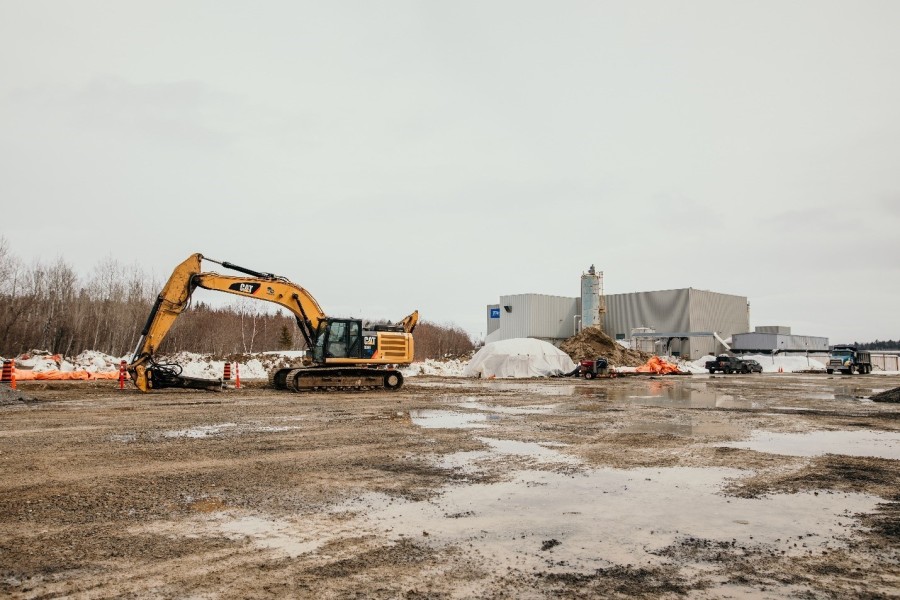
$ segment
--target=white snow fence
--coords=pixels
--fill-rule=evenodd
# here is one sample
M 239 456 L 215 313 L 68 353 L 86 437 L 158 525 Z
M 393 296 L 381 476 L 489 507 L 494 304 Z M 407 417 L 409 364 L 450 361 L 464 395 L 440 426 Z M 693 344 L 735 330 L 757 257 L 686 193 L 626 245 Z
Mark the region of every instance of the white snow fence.
M 549 343 L 531 338 L 517 338 L 488 343 L 474 355 L 463 371 L 463 376 L 468 377 L 497 378 L 524 378 L 543 377 L 567 374 L 575 369 L 575 364 L 568 355 Z

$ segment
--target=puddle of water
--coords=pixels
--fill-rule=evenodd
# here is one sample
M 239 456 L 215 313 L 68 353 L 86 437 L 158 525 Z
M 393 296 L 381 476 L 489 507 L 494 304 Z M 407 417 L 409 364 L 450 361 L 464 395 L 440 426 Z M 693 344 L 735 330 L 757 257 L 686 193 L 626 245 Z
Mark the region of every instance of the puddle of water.
M 246 538 L 259 547 L 276 550 L 292 558 L 306 553 L 313 552 L 327 541 L 320 536 L 314 539 L 306 540 L 296 526 L 289 522 L 270 520 L 255 516 L 246 516 L 235 519 L 225 521 L 219 524 L 220 531 L 232 539 L 242 539 Z
M 666 388 L 661 394 L 649 396 L 628 396 L 633 403 L 645 406 L 666 407 L 713 408 L 753 408 L 753 403 L 748 400 L 730 395 L 703 390 L 678 387 Z
M 859 431 L 817 431 L 806 433 L 777 433 L 762 431 L 753 432 L 749 440 L 716 444 L 721 446 L 748 449 L 760 452 L 793 456 L 817 456 L 827 454 L 836 454 L 852 456 L 883 458 L 900 460 L 900 433 L 882 431 L 863 430 Z
M 410 410 L 409 412 L 412 423 L 424 428 L 445 428 L 462 429 L 485 428 L 491 426 L 485 421 L 488 421 L 488 415 L 481 413 L 464 413 L 453 411 L 430 409 L 422 410 Z
M 526 457 L 541 463 L 557 463 L 580 464 L 580 460 L 557 450 L 552 449 L 543 444 L 530 442 L 526 442 L 479 437 L 478 440 L 490 446 L 492 452 L 496 455 L 512 455 Z
M 467 473 L 474 473 L 480 471 L 479 464 L 509 456 L 517 456 L 529 459 L 539 464 L 580 464 L 581 460 L 553 449 L 567 446 L 558 442 L 541 443 L 523 442 L 482 437 L 475 438 L 488 446 L 490 450 L 466 451 L 444 455 L 433 463 L 438 467 L 446 469 L 457 470 Z
M 752 408 L 756 407 L 755 403 L 741 397 L 721 393 L 708 389 L 705 384 L 677 382 L 648 381 L 645 387 L 638 391 L 634 388 L 616 388 L 604 391 L 601 395 L 608 400 L 655 407 L 704 408 Z
M 545 384 L 526 382 L 490 382 L 490 388 L 503 391 L 516 391 L 531 394 L 550 396 L 570 396 L 574 394 L 576 385 L 567 385 Z
M 477 463 L 493 458 L 495 456 L 492 452 L 486 451 L 465 451 L 445 455 L 433 463 L 440 468 L 468 473 L 474 473 L 479 471 Z
M 523 570 L 538 569 L 588 572 L 615 564 L 663 564 L 669 559 L 657 553 L 677 541 L 692 537 L 737 547 L 767 545 L 792 556 L 840 548 L 856 513 L 873 510 L 880 499 L 862 494 L 786 494 L 757 499 L 728 498 L 718 493 L 727 479 L 745 474 L 735 469 L 680 468 L 660 469 L 592 469 L 572 475 L 531 470 L 514 473 L 508 482 L 450 487 L 432 501 L 403 502 L 373 493 L 340 506 L 335 510 L 360 512 L 361 522 L 393 539 L 412 538 L 427 544 L 469 546 L 496 570 L 508 567 Z
M 458 407 L 473 410 L 478 410 L 488 412 L 515 415 L 544 414 L 551 412 L 559 405 L 542 405 L 515 407 L 507 407 L 487 404 L 477 401 L 469 400 L 458 403 Z
M 416 386 L 433 388 L 474 387 L 503 391 L 518 391 L 531 394 L 549 396 L 569 396 L 574 394 L 577 386 L 573 385 L 551 383 L 544 380 L 539 380 L 534 382 L 522 381 L 501 381 L 486 379 L 465 379 L 461 381 L 422 382 L 411 382 Z

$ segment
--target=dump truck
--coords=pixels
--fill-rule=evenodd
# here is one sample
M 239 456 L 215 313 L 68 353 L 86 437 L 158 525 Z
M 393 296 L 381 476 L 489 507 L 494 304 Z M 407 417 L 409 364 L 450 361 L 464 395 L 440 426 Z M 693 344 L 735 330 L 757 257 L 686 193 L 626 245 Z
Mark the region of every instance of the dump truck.
M 860 350 L 857 347 L 848 345 L 837 345 L 832 347 L 830 358 L 826 367 L 826 372 L 831 375 L 836 371 L 851 375 L 855 373 L 866 374 L 871 373 L 872 369 L 871 355 L 868 351 Z

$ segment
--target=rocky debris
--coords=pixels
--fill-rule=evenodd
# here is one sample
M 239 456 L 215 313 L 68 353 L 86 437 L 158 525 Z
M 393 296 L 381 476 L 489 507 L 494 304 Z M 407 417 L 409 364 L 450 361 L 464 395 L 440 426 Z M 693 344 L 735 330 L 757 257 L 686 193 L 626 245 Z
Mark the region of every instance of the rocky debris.
M 23 393 L 19 390 L 14 390 L 7 384 L 0 384 L 0 406 L 24 403 L 32 403 L 37 401 L 35 399 Z
M 870 399 L 876 402 L 883 402 L 900 403 L 900 387 L 896 387 L 898 388 L 891 389 L 872 396 Z
M 623 366 L 636 367 L 644 364 L 654 355 L 624 347 L 604 332 L 598 327 L 589 327 L 560 344 L 560 349 L 565 352 L 577 363 L 585 359 L 595 359 L 602 356 L 607 359 L 611 366 Z

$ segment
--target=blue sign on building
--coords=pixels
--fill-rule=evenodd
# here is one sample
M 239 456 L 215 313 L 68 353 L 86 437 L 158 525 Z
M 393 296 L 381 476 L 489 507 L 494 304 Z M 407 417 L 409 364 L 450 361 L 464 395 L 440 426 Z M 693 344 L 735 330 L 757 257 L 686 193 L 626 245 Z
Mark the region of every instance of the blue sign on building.
M 500 317 L 500 309 L 498 308 L 490 308 L 490 311 L 489 318 L 494 319 L 499 319 Z

